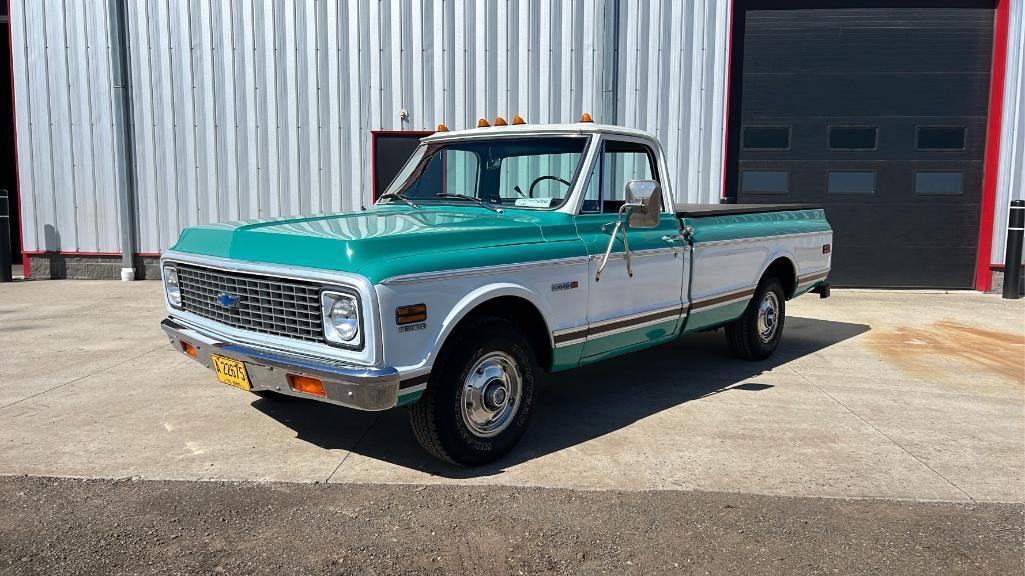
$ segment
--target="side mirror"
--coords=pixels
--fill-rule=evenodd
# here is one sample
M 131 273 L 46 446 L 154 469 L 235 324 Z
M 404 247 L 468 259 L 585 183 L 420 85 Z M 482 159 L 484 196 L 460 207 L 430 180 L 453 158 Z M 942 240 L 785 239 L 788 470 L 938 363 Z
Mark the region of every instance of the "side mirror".
M 630 228 L 654 228 L 659 225 L 662 206 L 662 194 L 660 185 L 654 180 L 634 180 L 626 183 L 625 194 L 627 202 L 624 207 L 628 216 L 627 223 Z

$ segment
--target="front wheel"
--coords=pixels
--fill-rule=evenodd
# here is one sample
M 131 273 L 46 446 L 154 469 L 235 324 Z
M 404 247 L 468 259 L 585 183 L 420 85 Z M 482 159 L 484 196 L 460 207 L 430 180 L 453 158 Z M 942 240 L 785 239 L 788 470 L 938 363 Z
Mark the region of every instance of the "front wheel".
M 445 461 L 466 466 L 478 466 L 495 460 L 510 451 L 524 434 L 533 408 L 537 367 L 534 350 L 528 340 L 514 323 L 498 318 L 483 318 L 459 332 L 435 365 L 423 397 L 410 408 L 410 421 L 418 442 L 431 454 Z
M 738 357 L 750 360 L 764 360 L 774 352 L 781 338 L 785 320 L 785 297 L 781 283 L 776 277 L 770 277 L 762 280 L 742 316 L 725 327 L 726 338 L 731 352 Z

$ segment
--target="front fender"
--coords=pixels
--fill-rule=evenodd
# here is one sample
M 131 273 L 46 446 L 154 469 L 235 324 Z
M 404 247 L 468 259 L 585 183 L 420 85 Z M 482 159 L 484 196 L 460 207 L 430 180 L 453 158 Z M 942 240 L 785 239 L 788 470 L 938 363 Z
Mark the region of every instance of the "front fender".
M 497 298 L 510 296 L 522 298 L 531 303 L 538 309 L 545 323 L 549 339 L 549 345 L 552 345 L 551 335 L 552 315 L 547 302 L 535 291 L 525 286 L 507 282 L 497 282 L 478 287 L 467 294 L 451 309 L 445 318 L 428 354 L 428 361 L 432 363 L 449 337 L 462 320 L 478 307 L 488 301 Z
M 496 298 L 515 297 L 531 304 L 538 312 L 545 325 L 549 345 L 551 345 L 551 330 L 559 326 L 558 316 L 581 316 L 564 305 L 555 312 L 551 295 L 540 293 L 537 285 L 505 277 L 492 279 L 476 278 L 469 282 L 465 277 L 440 281 L 426 281 L 395 286 L 377 285 L 382 308 L 381 317 L 391 319 L 395 307 L 423 303 L 427 308 L 427 321 L 413 329 L 405 329 L 388 322 L 383 333 L 383 346 L 386 364 L 397 368 L 405 377 L 422 375 L 430 370 L 443 347 L 459 324 L 478 307 Z M 583 296 L 580 306 L 586 305 L 586 295 L 582 293 L 577 296 Z M 547 279 L 541 286 L 551 286 L 551 280 Z

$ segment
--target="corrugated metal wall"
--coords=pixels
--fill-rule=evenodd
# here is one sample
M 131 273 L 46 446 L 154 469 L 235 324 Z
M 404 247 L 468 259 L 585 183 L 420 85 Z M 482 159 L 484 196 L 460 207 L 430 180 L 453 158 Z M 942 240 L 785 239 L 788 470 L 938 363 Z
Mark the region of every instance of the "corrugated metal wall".
M 86 0 L 35 0 L 11 2 L 11 25 L 21 206 L 25 250 L 80 251 L 119 251 L 119 230 L 115 178 L 111 83 L 111 56 L 108 45 L 108 22 L 105 3 Z
M 351 210 L 370 199 L 370 130 L 429 130 L 442 120 L 454 129 L 473 126 L 479 116 L 520 115 L 535 123 L 574 121 L 585 110 L 601 120 L 605 1 L 561 2 L 554 0 L 309 0 L 301 3 L 270 0 L 141 0 L 128 2 L 138 191 L 139 250 L 152 253 L 170 246 L 183 226 L 221 220 Z M 90 0 L 14 0 L 12 10 L 16 97 L 26 250 L 119 251 L 112 130 L 106 2 Z M 653 131 L 662 139 L 675 171 L 672 183 L 692 201 L 715 201 L 721 188 L 723 120 L 728 5 L 714 0 L 622 0 L 617 123 Z
M 674 193 L 679 201 L 698 202 L 718 202 L 722 192 L 725 131 L 725 97 L 728 51 L 729 1 L 626 1 L 621 9 L 620 52 L 617 123 L 654 133 L 663 145 L 670 169 Z
M 997 197 L 994 215 L 994 224 L 991 263 L 1003 263 L 1006 247 L 1006 230 L 1008 223 L 1008 206 L 1011 199 L 1025 199 L 1025 3 L 1018 1 L 1010 3 L 1003 109 Z

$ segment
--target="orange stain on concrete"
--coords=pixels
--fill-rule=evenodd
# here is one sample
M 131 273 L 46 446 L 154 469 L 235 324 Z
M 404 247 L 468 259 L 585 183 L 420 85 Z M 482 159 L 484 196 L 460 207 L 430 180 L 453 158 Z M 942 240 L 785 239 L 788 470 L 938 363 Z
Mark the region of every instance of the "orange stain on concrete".
M 870 344 L 884 358 L 908 372 L 921 373 L 935 372 L 935 359 L 940 357 L 964 363 L 970 369 L 980 369 L 1003 377 L 1020 385 L 1025 385 L 1025 335 L 981 329 L 947 321 L 941 321 L 924 328 L 914 328 L 902 327 L 892 331 L 880 330 L 870 332 Z

